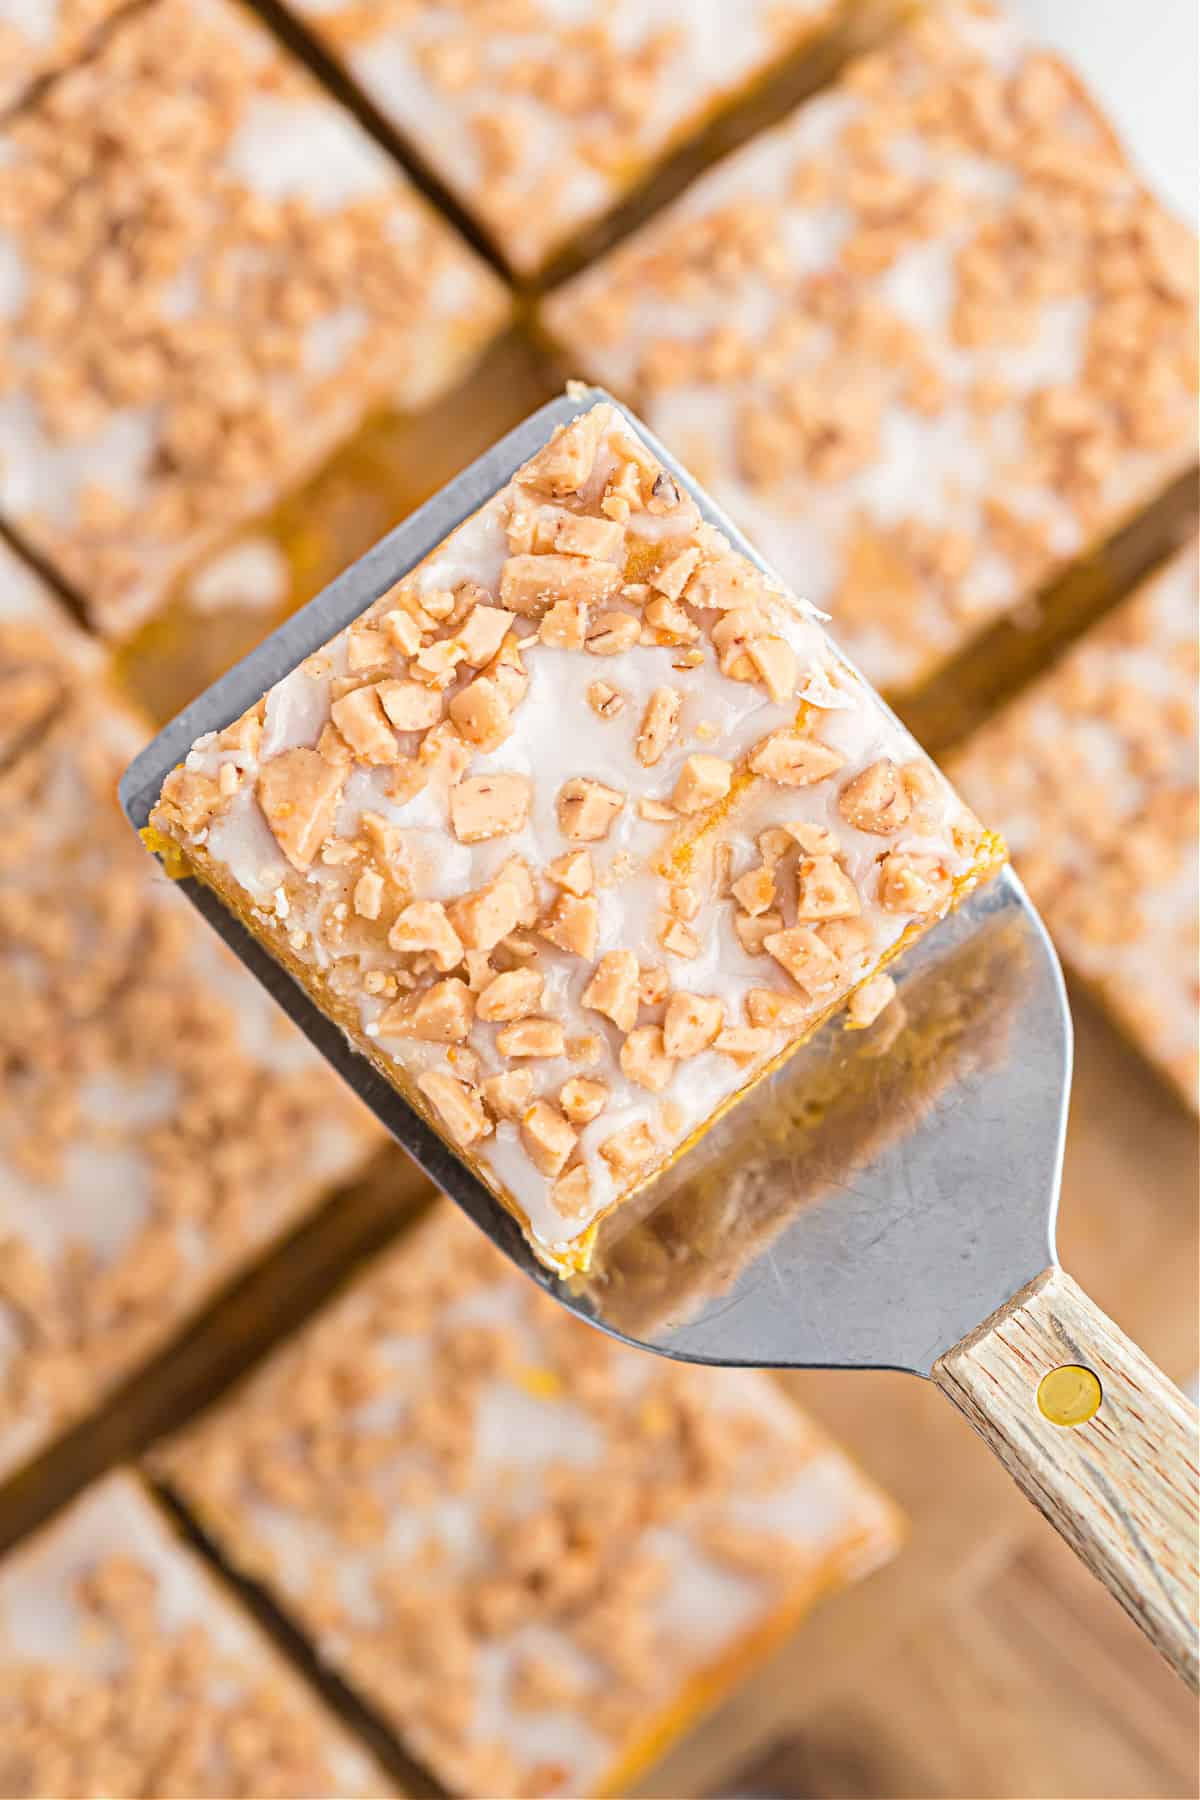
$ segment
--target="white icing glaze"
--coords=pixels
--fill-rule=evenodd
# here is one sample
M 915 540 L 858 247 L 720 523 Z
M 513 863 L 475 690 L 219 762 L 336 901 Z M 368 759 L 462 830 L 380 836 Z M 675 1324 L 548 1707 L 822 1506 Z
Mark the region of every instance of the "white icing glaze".
M 10 621 L 36 625 L 54 634 L 56 645 L 73 665 L 82 657 L 97 667 L 102 659 L 99 650 L 68 618 L 39 577 L 4 541 L 0 539 L 0 623 Z
M 248 612 L 269 611 L 281 605 L 289 592 L 290 580 L 287 559 L 270 537 L 250 535 L 212 557 L 187 582 L 187 604 L 194 613 L 205 614 L 231 608 Z
M 307 102 L 267 95 L 257 96 L 226 150 L 224 167 L 249 190 L 276 202 L 297 196 L 319 210 L 334 210 L 362 196 L 387 192 L 394 180 L 392 165 L 382 151 L 367 138 L 350 115 L 316 94 Z

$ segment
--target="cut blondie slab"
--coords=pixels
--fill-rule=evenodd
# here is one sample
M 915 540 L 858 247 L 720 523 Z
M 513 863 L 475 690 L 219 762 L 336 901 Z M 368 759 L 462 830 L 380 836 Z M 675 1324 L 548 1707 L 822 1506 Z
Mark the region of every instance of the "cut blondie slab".
M 395 1793 L 381 1769 L 357 1746 L 177 1537 L 134 1475 L 116 1472 L 92 1487 L 63 1514 L 0 1563 L 0 1792 L 14 1800 L 42 1800 L 48 1795 L 221 1796 L 223 1800 L 293 1800 L 298 1795 L 354 1797 Z
M 126 1376 L 222 1283 L 307 1212 L 333 1183 L 352 1175 L 379 1138 L 370 1118 L 142 856 L 116 806 L 115 781 L 145 732 L 106 690 L 104 660 L 10 553 L 0 547 L 0 1056 L 0 1478 L 9 1473 Z
M 728 543 L 615 407 L 599 403 L 559 431 L 501 490 L 357 618 L 225 730 L 204 735 L 167 779 L 151 817 L 152 839 L 206 882 L 522 1222 L 538 1255 L 560 1270 L 586 1266 L 598 1218 L 664 1165 L 740 1091 L 847 999 L 868 1010 L 887 996 L 880 969 L 995 864 L 1001 851 L 803 608 Z
M 1153 1063 L 1166 1072 L 1190 1106 L 1197 1107 L 1197 1046 L 1200 1035 L 1200 861 L 1197 811 L 1200 543 L 1194 538 L 1109 617 L 1071 648 L 1056 667 L 972 738 L 953 766 L 961 785 L 1008 832 L 1018 866 L 1065 959 L 1093 987 Z
M 375 405 L 417 409 L 451 385 L 509 314 L 504 286 L 433 211 L 351 117 L 243 9 L 224 0 L 153 0 L 116 21 L 96 53 L 79 61 L 0 129 L 0 512 L 84 595 L 104 630 L 123 633 L 155 609 L 171 579 L 194 554 L 291 487 Z
M 163 1472 L 233 1566 L 263 1584 L 319 1651 L 454 1794 L 518 1796 L 622 1794 L 639 1770 L 829 1589 L 885 1560 L 898 1536 L 892 1506 L 763 1374 L 669 1363 L 625 1348 L 578 1322 L 518 1273 L 447 1201 L 215 1412 L 166 1449 Z
M 84 50 L 101 27 L 119 10 L 126 0 L 14 0 L 8 0 L 0 14 L 0 114 L 18 102 L 22 95 L 38 81 L 66 65 Z
M 967 0 L 938 10 L 847 70 L 837 84 L 713 170 L 627 243 L 543 303 L 542 320 L 573 366 L 627 398 L 808 600 L 831 611 L 840 640 L 874 684 L 898 694 L 926 684 L 987 625 L 1018 612 L 1068 562 L 1086 553 L 1196 462 L 1196 241 L 1147 192 L 1076 75 L 1059 57 L 1028 44 L 1007 15 Z
M 826 34 L 844 9 L 840 0 L 747 0 L 732 10 L 720 0 L 661 0 L 650 10 L 631 0 L 582 0 L 565 8 L 556 0 L 500 0 L 480 7 L 471 0 L 387 0 L 367 8 L 346 0 L 288 0 L 291 9 L 341 62 L 380 112 L 479 221 L 514 270 L 532 275 L 586 225 L 603 216 L 673 148 L 789 55 Z

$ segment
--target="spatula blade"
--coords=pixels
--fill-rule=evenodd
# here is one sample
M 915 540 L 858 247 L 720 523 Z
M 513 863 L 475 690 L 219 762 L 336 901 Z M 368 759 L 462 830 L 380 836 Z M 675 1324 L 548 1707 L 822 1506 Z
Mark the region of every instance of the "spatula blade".
M 588 1279 L 567 1287 L 538 1264 L 513 1221 L 458 1159 L 208 890 L 190 879 L 180 884 L 189 898 L 397 1140 L 513 1261 L 554 1297 L 601 1328 L 649 1349 L 690 1360 L 781 1366 L 887 1366 L 927 1373 L 938 1356 L 1051 1261 L 1070 1060 L 1070 1029 L 1057 960 L 1017 879 L 1005 870 L 909 951 L 898 967 L 907 1021 L 890 1044 L 901 1015 L 891 1007 L 867 1033 L 851 1033 L 835 1020 L 648 1188 L 646 1199 L 615 1214 Z M 223 727 L 370 604 L 504 484 L 559 426 L 608 394 L 581 388 L 539 410 L 428 502 L 177 716 L 131 764 L 120 785 L 120 801 L 136 830 L 145 826 L 164 779 L 200 734 Z M 763 566 L 749 543 L 639 421 L 639 434 L 738 550 Z
M 1015 875 L 1005 869 L 910 951 L 897 967 L 900 1011 L 858 1034 L 835 1020 L 732 1111 L 653 1189 L 653 1210 L 634 1222 L 615 1215 L 586 1287 L 575 1299 L 595 1320 L 657 1351 L 691 1360 L 771 1366 L 892 1367 L 928 1375 L 938 1357 L 1054 1261 L 1054 1232 L 1069 1087 L 1071 1030 L 1057 958 Z

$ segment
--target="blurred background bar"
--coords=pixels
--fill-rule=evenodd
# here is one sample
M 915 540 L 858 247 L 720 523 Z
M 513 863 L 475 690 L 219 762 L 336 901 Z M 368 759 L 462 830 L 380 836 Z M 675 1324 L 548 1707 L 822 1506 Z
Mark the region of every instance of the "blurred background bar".
M 1186 1104 L 1196 1105 L 1198 1079 L 1196 1024 L 1200 965 L 1196 897 L 1200 874 L 1200 825 L 1197 818 L 1197 618 L 1200 611 L 1200 546 L 1193 537 L 1129 599 L 1074 645 L 1059 663 L 978 733 L 948 768 L 969 801 L 1004 832 L 1020 871 L 1070 966 L 1089 982 L 1146 1054 L 1174 1082 Z
M 474 31 L 464 32 L 462 10 L 426 0 L 402 9 L 364 8 L 348 0 L 284 0 L 289 9 L 361 90 L 381 120 L 479 226 L 502 261 L 520 277 L 533 278 L 655 174 L 671 152 L 742 101 L 754 99 L 773 75 L 812 59 L 846 34 L 854 11 L 882 20 L 896 10 L 876 0 L 745 0 L 732 11 L 717 0 L 662 0 L 650 11 L 631 0 L 571 9 L 509 1 L 475 10 Z
M 4 997 L 0 1033 L 5 1078 L 0 1146 L 0 1477 L 12 1471 L 126 1376 L 220 1285 L 300 1219 L 332 1185 L 351 1176 L 381 1139 L 378 1127 L 146 859 L 115 803 L 115 781 L 147 734 L 106 685 L 105 660 L 0 544 L 0 696 L 13 731 L 0 772 L 0 951 Z
M 1196 463 L 1194 238 L 1142 188 L 1103 117 L 1077 79 L 996 10 L 955 9 L 905 28 L 774 130 L 732 156 L 617 251 L 548 299 L 540 318 L 566 360 L 628 399 L 698 474 L 796 590 L 830 613 L 841 642 L 880 689 L 901 697 L 953 676 L 953 658 L 995 619 L 1030 609 L 1057 574 L 1090 552 Z
M 302 1625 L 322 1655 L 453 1794 L 621 1793 L 688 1722 L 790 1631 L 816 1598 L 884 1562 L 897 1545 L 898 1520 L 886 1499 L 757 1372 L 701 1369 L 645 1357 L 589 1329 L 535 1289 L 444 1199 L 432 1215 L 228 1401 L 154 1461 L 231 1567 L 256 1580 Z
M 516 1287 L 196 925 L 118 817 L 114 778 L 147 733 L 571 375 L 599 376 L 635 403 L 833 625 L 1012 847 L 1066 959 L 1078 1039 L 1060 1241 L 1088 1290 L 1180 1382 L 1197 1370 L 1196 416 L 1197 13 L 1190 0 L 1133 10 L 1072 0 L 672 0 L 652 10 L 605 0 L 0 0 L 0 1797 L 77 1793 L 730 1796 L 1195 1797 L 1198 1741 L 1192 1704 L 931 1389 L 904 1376 L 808 1374 L 723 1381 L 620 1353 Z M 844 1087 L 763 1107 L 760 1155 L 734 1166 L 715 1136 L 703 1170 L 622 1235 L 606 1270 L 635 1310 L 674 1304 L 672 1244 L 702 1232 L 718 1274 L 732 1191 L 761 1235 L 804 1198 L 782 1180 L 802 1145 L 813 1185 L 904 1126 L 887 1112 L 894 1068 L 919 1066 L 931 1092 L 961 1076 L 955 1045 L 1004 983 L 988 963 L 847 1040 Z
M 103 631 L 121 635 L 159 610 L 173 576 L 206 545 L 298 483 L 375 406 L 417 410 L 449 385 L 508 316 L 502 286 L 435 214 L 356 122 L 230 0 L 172 0 L 123 13 L 93 53 L 39 92 L 0 131 L 0 322 L 6 322 L 0 390 L 0 509 L 14 529 L 76 590 Z
M 1200 56 L 1200 12 L 1187 0 L 1158 0 L 1146 29 L 1132 31 L 1120 8 L 1094 6 L 1090 0 L 1013 0 L 1013 10 L 1044 43 L 1057 49 L 1075 65 L 1103 101 L 1119 133 L 1152 186 L 1177 214 L 1195 225 L 1200 207 L 1200 192 L 1195 165 L 1200 126 L 1200 84 L 1196 81 Z
M 0 1792 L 77 1793 L 79 1770 L 88 1769 L 92 1786 L 112 1794 L 143 1793 L 152 1770 L 158 1794 L 222 1794 L 256 1800 L 296 1793 L 335 1792 L 349 1800 L 395 1792 L 388 1778 L 333 1720 L 222 1591 L 214 1578 L 180 1543 L 132 1473 L 114 1473 L 88 1491 L 62 1516 L 0 1567 L 0 1659 L 6 1728 L 0 1742 Z
M 123 681 L 157 720 L 167 719 L 424 500 L 556 391 L 553 379 L 523 335 L 509 331 L 493 343 L 470 375 L 469 394 L 460 384 L 415 416 L 384 408 L 374 413 L 308 480 L 182 575 L 173 585 L 157 614 L 116 648 Z

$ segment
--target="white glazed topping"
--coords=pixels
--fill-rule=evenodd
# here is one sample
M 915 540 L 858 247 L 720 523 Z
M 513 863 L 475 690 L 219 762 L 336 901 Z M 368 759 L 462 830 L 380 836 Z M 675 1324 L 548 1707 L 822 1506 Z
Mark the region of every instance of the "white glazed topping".
M 180 1542 L 132 1475 L 117 1473 L 100 1482 L 0 1565 L 0 1674 L 4 1727 L 0 1740 L 0 1791 L 15 1797 L 62 1793 L 207 1792 L 254 1800 L 303 1792 L 361 1796 L 388 1792 L 385 1776 L 350 1739 Z
M 910 934 L 938 918 L 993 854 L 985 836 L 905 732 L 836 653 L 817 621 L 727 546 L 610 407 L 583 415 L 418 567 L 227 731 L 201 740 L 167 783 L 154 820 L 303 975 L 352 1033 L 514 1207 L 547 1260 L 566 1265 L 586 1257 L 589 1225 L 670 1155 L 719 1106 L 840 1001 Z
M 516 1273 L 447 1201 L 216 1413 L 164 1453 L 166 1474 L 236 1566 L 266 1583 L 336 1672 L 358 1689 L 452 1793 L 574 1795 L 614 1791 L 618 1768 L 647 1740 L 677 1729 L 703 1696 L 690 1690 L 698 1677 L 724 1684 L 739 1653 L 798 1613 L 810 1595 L 886 1557 L 895 1535 L 888 1503 L 762 1374 L 688 1367 L 635 1353 L 580 1324 Z
M 512 0 L 480 9 L 464 0 L 417 0 L 416 4 L 365 9 L 342 0 L 291 0 L 292 8 L 340 58 L 384 116 L 416 144 L 422 156 L 487 227 L 514 268 L 533 272 L 581 226 L 603 214 L 684 132 L 781 58 L 829 25 L 836 10 L 833 0 L 745 0 L 732 10 L 725 0 L 661 0 L 650 10 L 634 0 Z
M 1075 645 L 1057 666 L 976 735 L 956 760 L 955 772 L 966 793 L 1004 830 L 1024 876 L 1066 959 L 1088 980 L 1193 1107 L 1197 1102 L 1197 1046 L 1200 1000 L 1196 979 L 1200 942 L 1197 800 L 1197 623 L 1200 548 L 1194 539 L 1112 615 Z
M 132 9 L 105 34 L 101 46 L 0 127 L 0 507 L 87 599 L 105 628 L 124 634 L 162 603 L 173 577 L 201 551 L 299 481 L 375 405 L 417 410 L 449 387 L 508 314 L 503 286 L 417 194 L 386 154 L 243 9 L 224 0 L 173 0 L 173 4 Z
M 894 692 L 918 686 L 987 624 L 1013 608 L 1195 459 L 1195 240 L 1146 193 L 1077 78 L 1057 58 L 1027 45 L 1011 19 L 986 5 L 943 8 L 851 66 L 838 84 L 713 169 L 639 233 L 543 304 L 544 320 L 582 371 L 629 399 L 783 573 L 832 616 L 840 639 L 875 684 Z

